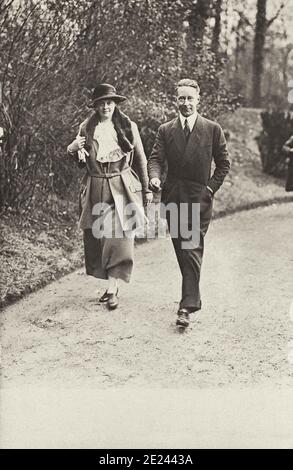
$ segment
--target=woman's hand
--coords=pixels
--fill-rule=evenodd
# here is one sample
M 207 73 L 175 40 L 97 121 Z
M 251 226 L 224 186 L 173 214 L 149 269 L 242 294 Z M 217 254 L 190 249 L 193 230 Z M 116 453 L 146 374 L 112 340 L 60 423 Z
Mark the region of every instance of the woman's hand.
M 70 152 L 78 152 L 76 151 L 83 149 L 85 144 L 86 138 L 83 136 L 78 135 L 74 141 L 70 144 L 68 148 Z
M 146 193 L 145 196 L 145 202 L 147 205 L 152 203 L 153 199 L 153 193 L 149 192 L 151 193 Z

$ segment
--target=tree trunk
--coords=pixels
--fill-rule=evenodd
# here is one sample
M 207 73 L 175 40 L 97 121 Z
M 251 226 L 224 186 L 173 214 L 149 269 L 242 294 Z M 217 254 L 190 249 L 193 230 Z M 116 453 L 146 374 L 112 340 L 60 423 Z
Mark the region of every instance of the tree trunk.
M 202 41 L 203 39 L 204 33 L 207 23 L 208 18 L 211 16 L 212 10 L 211 11 L 212 4 L 212 0 L 198 0 L 191 8 L 191 13 L 189 18 L 189 22 L 191 27 L 193 38 L 196 40 Z
M 288 83 L 289 79 L 288 74 L 288 63 L 290 54 L 293 49 L 293 45 L 292 44 L 288 44 L 282 54 L 282 67 L 283 83 L 285 95 L 288 88 Z
M 267 26 L 266 11 L 266 6 L 267 0 L 257 0 L 257 7 L 256 20 L 255 31 L 254 44 L 253 61 L 252 65 L 253 69 L 252 82 L 252 106 L 257 108 L 261 107 L 261 86 L 263 70 L 264 54 L 264 49 Z
M 212 44 L 212 48 L 213 52 L 217 55 L 219 51 L 220 42 L 221 26 L 221 20 L 222 4 L 222 0 L 216 0 L 215 7 L 215 23 L 213 31 Z

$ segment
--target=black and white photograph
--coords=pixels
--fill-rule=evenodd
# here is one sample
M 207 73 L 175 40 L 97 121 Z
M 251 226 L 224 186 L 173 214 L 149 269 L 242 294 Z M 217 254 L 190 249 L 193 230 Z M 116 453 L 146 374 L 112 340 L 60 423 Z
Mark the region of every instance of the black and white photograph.
M 293 449 L 293 0 L 14 0 L 0 1 L 0 322 L 1 326 L 0 449 L 96 449 L 96 466 L 127 468 L 159 464 L 197 466 L 190 450 L 241 449 Z M 130 451 L 145 449 L 136 459 Z

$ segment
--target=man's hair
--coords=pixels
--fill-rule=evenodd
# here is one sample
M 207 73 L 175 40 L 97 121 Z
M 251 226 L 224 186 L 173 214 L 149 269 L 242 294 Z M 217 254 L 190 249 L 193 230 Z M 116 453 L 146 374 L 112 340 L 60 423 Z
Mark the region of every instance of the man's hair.
M 178 88 L 183 86 L 187 86 L 192 87 L 196 89 L 199 94 L 200 92 L 200 88 L 196 80 L 188 79 L 182 79 L 177 83 L 176 90 L 177 92 L 178 90 Z

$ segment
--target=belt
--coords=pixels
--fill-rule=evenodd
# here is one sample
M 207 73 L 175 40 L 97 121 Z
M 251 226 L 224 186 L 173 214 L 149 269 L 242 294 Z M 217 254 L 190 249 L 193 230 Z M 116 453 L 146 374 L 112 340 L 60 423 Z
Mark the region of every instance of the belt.
M 93 174 L 89 172 L 88 173 L 89 176 L 96 178 L 104 178 L 109 179 L 114 177 L 119 176 L 125 173 L 130 171 L 130 167 L 128 167 L 120 172 L 116 172 L 108 173 L 106 172 L 102 174 Z

